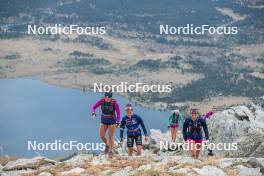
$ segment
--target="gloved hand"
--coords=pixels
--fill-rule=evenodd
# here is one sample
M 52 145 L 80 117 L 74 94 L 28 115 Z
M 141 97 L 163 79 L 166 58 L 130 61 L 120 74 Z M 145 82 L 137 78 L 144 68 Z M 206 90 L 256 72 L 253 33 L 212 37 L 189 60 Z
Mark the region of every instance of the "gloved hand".
M 206 140 L 205 139 L 204 144 L 209 145 L 210 143 L 210 141 L 209 140 Z
M 96 115 L 96 113 L 94 112 L 92 112 L 92 119 L 95 119 Z
M 214 154 L 212 150 L 208 149 L 209 152 L 208 153 L 209 156 L 214 156 Z
M 123 142 L 123 138 L 120 138 L 119 140 L 119 144 L 122 144 Z
M 116 128 L 119 128 L 119 125 L 121 124 L 117 123 L 115 124 Z
M 117 121 L 115 124 L 116 129 L 117 128 L 119 128 L 119 123 Z

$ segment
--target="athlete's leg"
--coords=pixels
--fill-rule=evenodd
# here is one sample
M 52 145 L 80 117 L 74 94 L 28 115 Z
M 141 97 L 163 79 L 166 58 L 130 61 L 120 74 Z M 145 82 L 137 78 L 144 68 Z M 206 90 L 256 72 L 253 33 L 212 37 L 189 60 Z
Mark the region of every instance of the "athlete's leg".
M 195 142 L 192 140 L 188 140 L 188 144 L 189 150 L 191 157 L 193 157 L 194 158 L 196 153 L 195 150 Z
M 137 156 L 141 156 L 142 146 L 143 145 L 137 145 Z
M 113 124 L 108 126 L 109 130 L 109 150 L 112 150 L 114 145 L 114 134 L 116 126 Z
M 176 142 L 177 134 L 177 130 L 178 128 L 176 126 L 175 131 L 175 140 Z
M 132 156 L 133 155 L 133 151 L 134 137 L 130 136 L 127 136 L 127 142 L 128 152 L 129 156 Z
M 129 156 L 132 156 L 133 154 L 133 149 L 134 151 L 133 147 L 128 147 L 128 152 Z
M 173 133 L 173 142 L 177 141 L 176 140 L 177 132 L 177 127 L 175 127 Z
M 105 137 L 107 129 L 108 129 L 108 125 L 101 123 L 100 126 L 100 137 L 103 142 L 104 142 L 107 147 L 109 146 L 108 142 L 106 137 Z
M 196 159 L 200 156 L 199 155 L 201 148 L 201 144 L 199 141 L 198 143 L 194 143 L 196 144 L 195 153 L 195 157 Z
M 172 142 L 175 142 L 175 137 L 174 139 L 175 135 L 175 128 L 171 126 L 170 128 L 171 130 L 171 138 Z
M 142 136 L 140 135 L 135 137 L 137 149 L 137 156 L 141 156 L 142 146 Z

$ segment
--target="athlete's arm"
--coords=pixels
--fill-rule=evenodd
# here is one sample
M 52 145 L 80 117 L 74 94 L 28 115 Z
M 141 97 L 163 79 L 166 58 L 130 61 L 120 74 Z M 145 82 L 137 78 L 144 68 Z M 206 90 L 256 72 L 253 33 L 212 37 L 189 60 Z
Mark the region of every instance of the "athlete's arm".
M 145 136 L 148 136 L 146 128 L 143 121 L 141 117 L 138 116 L 138 122 L 141 126 L 143 130 Z
M 184 140 L 186 141 L 187 139 L 187 135 L 186 134 L 188 126 L 187 121 L 186 119 L 183 124 L 183 132 L 182 130 Z
M 209 112 L 205 113 L 202 117 L 203 119 L 207 120 L 209 116 Z
M 125 127 L 125 122 L 126 124 L 125 118 L 122 118 L 122 120 L 120 126 L 120 140 L 124 139 L 123 138 L 123 135 Z
M 179 112 L 179 121 L 183 121 L 183 118 L 181 114 Z
M 117 123 L 120 123 L 120 110 L 119 106 L 117 102 L 115 102 L 115 109 L 117 116 Z
M 170 126 L 172 119 L 173 113 L 171 113 L 169 117 L 169 121 L 168 126 Z
M 205 120 L 203 118 L 202 120 L 202 124 L 205 135 L 206 140 L 209 140 L 209 134 L 207 125 Z
M 95 114 L 96 109 L 102 104 L 103 100 L 104 99 L 101 99 L 99 100 L 93 105 L 91 110 L 93 114 L 94 112 Z

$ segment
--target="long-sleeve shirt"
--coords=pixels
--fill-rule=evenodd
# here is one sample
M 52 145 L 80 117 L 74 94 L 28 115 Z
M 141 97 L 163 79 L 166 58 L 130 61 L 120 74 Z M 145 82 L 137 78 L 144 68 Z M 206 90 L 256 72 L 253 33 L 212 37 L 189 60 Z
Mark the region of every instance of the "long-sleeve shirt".
M 119 124 L 120 122 L 120 111 L 119 104 L 113 99 L 112 98 L 111 103 L 113 103 L 114 109 L 116 113 L 116 119 Z M 94 112 L 95 112 L 98 107 L 104 102 L 104 101 L 103 97 L 102 99 L 98 100 L 92 107 L 91 111 Z M 102 113 L 102 117 L 104 116 L 108 116 L 106 114 L 105 115 L 103 111 Z
M 123 133 L 125 128 L 127 128 L 127 136 L 136 135 L 141 135 L 141 131 L 139 125 L 143 129 L 144 135 L 147 136 L 147 131 L 143 121 L 141 117 L 135 114 L 134 113 L 131 117 L 125 116 L 122 119 L 120 126 L 120 138 L 123 138 Z
M 209 135 L 208 128 L 206 122 L 203 118 L 197 118 L 194 122 L 189 116 L 185 121 L 183 125 L 183 137 L 185 141 L 189 138 L 192 139 L 196 140 L 200 140 L 203 139 L 202 131 L 201 129 L 202 127 L 205 135 L 206 140 L 209 140 Z

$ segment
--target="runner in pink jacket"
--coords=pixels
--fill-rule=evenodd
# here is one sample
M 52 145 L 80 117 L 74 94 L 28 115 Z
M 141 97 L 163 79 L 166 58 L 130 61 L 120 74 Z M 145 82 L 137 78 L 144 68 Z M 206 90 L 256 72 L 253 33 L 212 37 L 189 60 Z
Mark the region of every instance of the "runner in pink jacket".
M 100 132 L 100 136 L 102 140 L 105 144 L 106 146 L 105 150 L 105 154 L 108 154 L 110 159 L 111 158 L 113 157 L 113 151 L 112 151 L 114 144 L 114 132 L 116 127 L 119 127 L 120 121 L 120 111 L 119 106 L 116 100 L 112 98 L 112 92 L 106 92 L 104 97 L 99 100 L 93 105 L 91 110 L 92 112 L 92 117 L 94 118 L 96 115 L 96 110 L 100 105 L 101 109 L 101 117 Z M 109 140 L 105 137 L 106 133 L 109 128 Z

